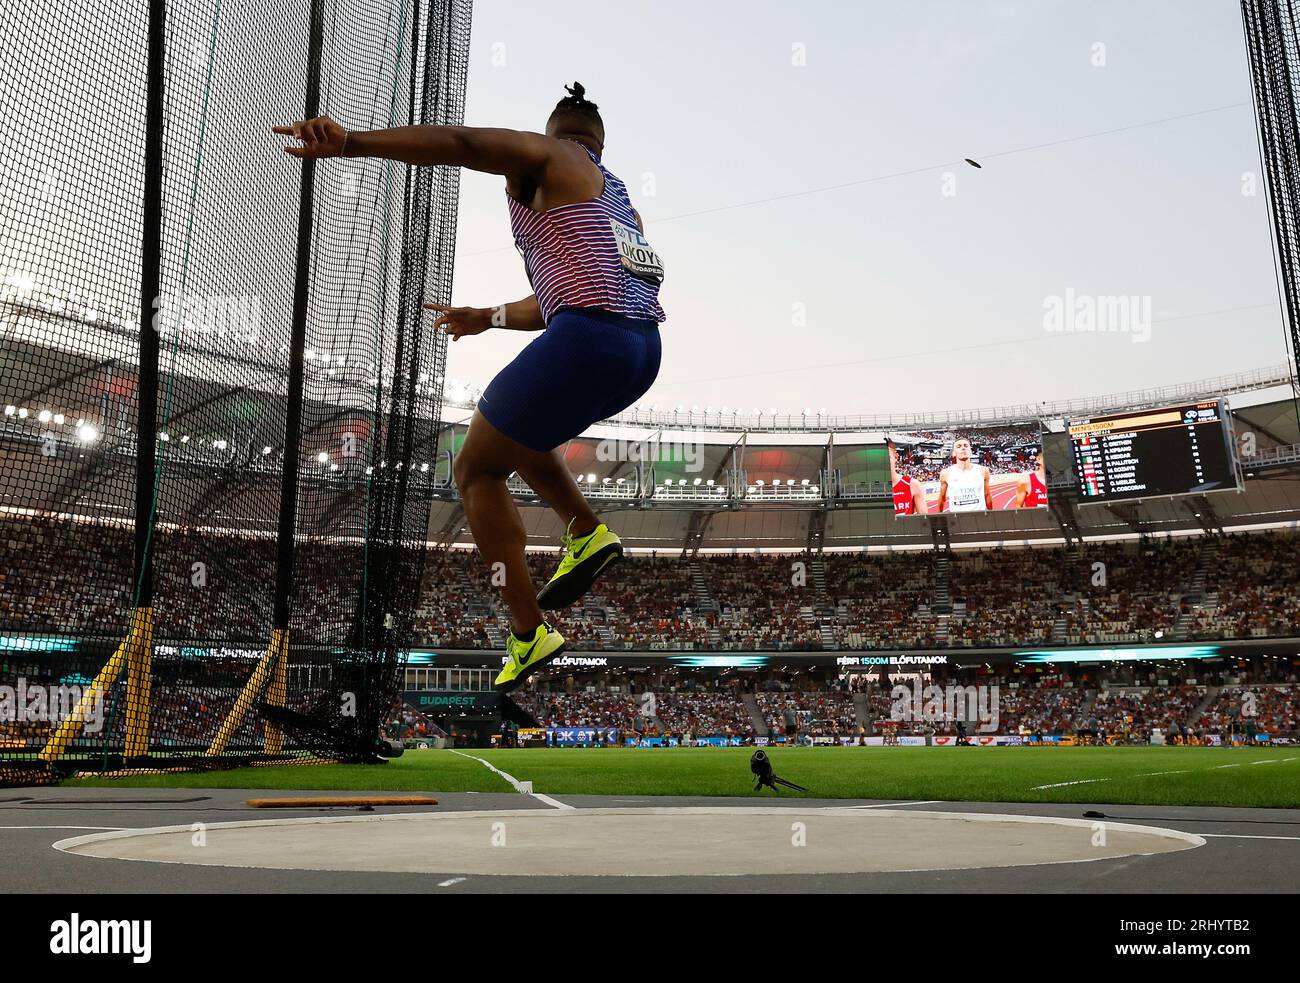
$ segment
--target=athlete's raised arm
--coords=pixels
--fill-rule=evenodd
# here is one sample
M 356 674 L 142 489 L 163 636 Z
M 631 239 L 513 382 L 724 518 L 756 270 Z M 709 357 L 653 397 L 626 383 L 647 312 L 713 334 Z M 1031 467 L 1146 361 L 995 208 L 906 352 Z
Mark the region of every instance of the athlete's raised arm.
M 412 125 L 369 131 L 349 131 L 328 116 L 273 127 L 273 132 L 298 138 L 300 145 L 284 147 L 285 152 L 299 158 L 352 157 L 379 157 L 421 166 L 442 165 L 461 166 L 488 173 L 523 176 L 540 172 L 555 153 L 557 141 L 538 133 L 497 128 L 431 125 Z
M 533 132 L 497 128 L 430 125 L 413 125 L 370 131 L 350 132 L 328 116 L 274 127 L 272 132 L 297 138 L 301 143 L 284 147 L 285 152 L 298 158 L 377 157 L 419 166 L 450 165 L 505 176 L 508 194 L 536 210 L 588 199 L 600 192 L 602 176 L 575 142 Z

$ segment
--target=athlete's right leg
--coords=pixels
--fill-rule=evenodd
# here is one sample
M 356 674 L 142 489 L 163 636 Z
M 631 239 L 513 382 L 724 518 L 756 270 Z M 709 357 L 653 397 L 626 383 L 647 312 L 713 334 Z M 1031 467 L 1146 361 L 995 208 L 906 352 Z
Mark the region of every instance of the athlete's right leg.
M 477 411 L 473 417 L 465 443 L 455 459 L 455 479 L 468 522 L 485 565 L 502 573 L 502 597 L 510 611 L 512 628 L 519 637 L 530 635 L 544 619 L 537 605 L 525 555 L 526 532 L 516 506 L 507 489 L 506 479 L 523 455 L 532 453 L 496 429 Z
M 494 683 L 498 690 L 511 690 L 565 648 L 564 636 L 545 622 L 535 595 L 525 555 L 526 531 L 506 484 L 507 478 L 532 451 L 496 428 L 481 412 L 476 412 L 454 467 L 457 487 L 481 557 L 494 572 L 503 571 L 502 596 L 510 610 L 512 628 L 506 643 L 507 662 Z
M 591 533 L 600 521 L 582 494 L 560 451 L 554 450 L 547 454 L 533 452 L 518 468 L 518 473 L 555 513 L 573 536 L 585 536 Z
M 582 494 L 560 451 L 556 450 L 545 456 L 537 455 L 520 465 L 518 472 L 533 490 L 537 492 L 565 525 L 564 540 L 565 554 L 553 576 L 537 595 L 537 601 L 543 610 L 553 610 L 569 606 L 585 595 L 600 574 L 623 555 L 620 538 L 600 521 Z
M 492 381 L 479 403 L 479 416 L 517 444 L 510 465 L 565 523 L 565 554 L 556 572 L 536 598 L 541 607 L 548 610 L 569 606 L 585 594 L 602 571 L 623 554 L 619 537 L 602 524 L 581 493 L 562 455 L 556 449 L 598 421 L 619 412 L 647 390 L 658 372 L 660 348 L 657 326 L 608 320 L 575 312 L 562 312 L 553 317 L 546 330 Z

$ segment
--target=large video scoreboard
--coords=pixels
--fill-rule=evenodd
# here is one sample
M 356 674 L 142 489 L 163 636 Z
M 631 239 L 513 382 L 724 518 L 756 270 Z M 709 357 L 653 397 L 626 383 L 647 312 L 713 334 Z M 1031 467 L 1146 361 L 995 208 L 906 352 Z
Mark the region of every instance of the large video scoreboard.
M 1226 401 L 1221 399 L 1066 422 L 1081 504 L 1096 503 L 1239 489 L 1239 479 L 1233 449 L 1231 424 Z

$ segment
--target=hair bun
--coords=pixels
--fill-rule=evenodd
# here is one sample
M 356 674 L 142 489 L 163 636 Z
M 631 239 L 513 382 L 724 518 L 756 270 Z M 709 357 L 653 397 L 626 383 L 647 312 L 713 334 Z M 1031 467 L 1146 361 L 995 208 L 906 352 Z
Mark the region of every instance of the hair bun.
M 575 81 L 572 87 L 566 85 L 565 89 L 575 101 L 581 102 L 585 100 L 585 87 L 579 82 Z

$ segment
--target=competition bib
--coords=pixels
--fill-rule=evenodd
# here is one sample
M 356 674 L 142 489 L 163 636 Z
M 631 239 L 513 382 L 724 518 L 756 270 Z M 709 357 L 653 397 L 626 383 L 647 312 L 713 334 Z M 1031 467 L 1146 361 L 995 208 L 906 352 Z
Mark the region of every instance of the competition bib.
M 618 248 L 621 265 L 629 274 L 656 284 L 662 283 L 664 276 L 664 269 L 661 259 L 648 243 L 638 229 L 630 227 L 615 219 L 610 219 L 610 223 Z
M 948 474 L 948 507 L 951 512 L 984 510 L 986 506 L 984 496 L 983 474 L 972 469 L 965 473 L 955 469 Z

